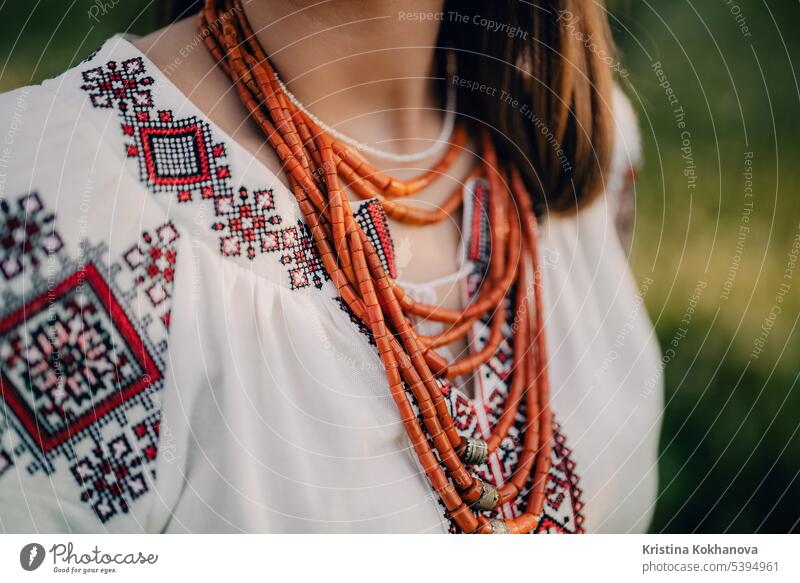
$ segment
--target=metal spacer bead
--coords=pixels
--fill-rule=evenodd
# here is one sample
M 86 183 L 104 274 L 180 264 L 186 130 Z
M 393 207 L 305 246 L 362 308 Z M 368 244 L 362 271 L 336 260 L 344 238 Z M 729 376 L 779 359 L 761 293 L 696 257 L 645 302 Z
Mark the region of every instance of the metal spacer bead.
M 493 534 L 510 534 L 510 531 L 507 524 L 504 520 L 500 519 L 492 519 L 490 522 Z
M 484 510 L 493 510 L 499 503 L 500 498 L 498 490 L 490 484 L 483 482 L 482 485 L 482 489 L 480 497 L 476 503 L 477 508 Z
M 463 449 L 461 453 L 462 462 L 468 465 L 478 465 L 484 463 L 488 455 L 488 445 L 486 441 L 480 439 L 470 438 L 464 438 L 462 442 L 463 444 Z

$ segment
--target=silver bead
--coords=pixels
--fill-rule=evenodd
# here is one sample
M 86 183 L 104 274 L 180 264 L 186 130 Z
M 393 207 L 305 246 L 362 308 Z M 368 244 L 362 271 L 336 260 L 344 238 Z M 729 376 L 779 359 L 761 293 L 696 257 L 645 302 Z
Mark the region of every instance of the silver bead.
M 500 519 L 491 519 L 490 522 L 493 534 L 509 534 L 510 532 L 508 526 L 504 520 Z
M 478 465 L 484 463 L 488 455 L 488 444 L 484 440 L 472 438 L 463 438 L 463 450 L 461 456 L 463 463 L 469 465 Z
M 499 492 L 495 487 L 483 481 L 482 488 L 480 497 L 476 503 L 477 508 L 484 510 L 492 510 L 499 504 Z

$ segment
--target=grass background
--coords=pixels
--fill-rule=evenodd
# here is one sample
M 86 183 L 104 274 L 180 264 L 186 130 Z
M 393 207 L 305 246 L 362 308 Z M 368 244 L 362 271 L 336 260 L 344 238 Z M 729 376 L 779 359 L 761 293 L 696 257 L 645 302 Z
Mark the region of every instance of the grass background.
M 798 385 L 800 354 L 800 267 L 786 274 L 793 241 L 800 235 L 800 140 L 800 94 L 794 59 L 800 59 L 800 36 L 793 34 L 792 25 L 800 20 L 800 5 L 792 1 L 741 0 L 653 2 L 644 0 L 610 0 L 607 6 L 626 75 L 620 81 L 640 114 L 645 162 L 637 187 L 637 208 L 631 262 L 637 278 L 654 278 L 645 300 L 664 350 L 676 343 L 666 360 L 666 406 L 660 458 L 660 490 L 652 532 L 787 532 L 800 530 L 800 391 Z M 156 27 L 155 9 L 148 0 L 97 3 L 93 0 L 0 0 L 0 91 L 40 81 L 78 62 L 114 32 L 146 33 Z M 651 65 L 659 61 L 685 113 L 696 177 L 695 188 L 689 188 L 675 115 Z M 752 152 L 752 213 L 745 218 L 745 152 Z M 762 352 L 756 359 L 751 352 L 773 307 L 781 310 L 773 320 Z M 688 327 L 681 324 L 699 281 L 705 284 Z M 791 286 L 780 304 L 777 299 L 782 283 Z M 93 5 L 98 20 L 88 18 Z

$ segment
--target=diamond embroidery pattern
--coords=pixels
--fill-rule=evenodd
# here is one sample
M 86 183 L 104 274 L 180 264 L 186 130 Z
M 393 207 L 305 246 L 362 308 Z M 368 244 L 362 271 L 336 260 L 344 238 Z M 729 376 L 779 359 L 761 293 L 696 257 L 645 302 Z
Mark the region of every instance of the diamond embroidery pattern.
M 45 211 L 39 195 L 34 192 L 18 198 L 15 206 L 4 200 L 0 201 L 0 271 L 6 280 L 12 280 L 21 273 L 26 265 L 35 269 L 50 255 L 55 254 L 63 248 L 63 242 L 54 228 L 54 215 Z
M 143 287 L 146 295 L 153 307 L 161 309 L 159 317 L 166 329 L 169 327 L 170 317 L 170 300 L 174 282 L 177 253 L 176 242 L 179 236 L 178 232 L 172 223 L 168 222 L 156 229 L 154 234 L 145 231 L 142 236 L 142 242 L 131 247 L 124 255 L 125 264 L 136 274 L 134 281 L 136 286 Z
M 209 127 L 206 123 L 194 117 L 175 120 L 171 111 L 159 111 L 156 115 L 148 111 L 141 111 L 133 115 L 127 115 L 122 125 L 123 134 L 133 139 L 126 146 L 126 152 L 129 157 L 137 159 L 141 177 L 153 191 L 175 193 L 179 203 L 187 203 L 197 199 L 228 195 L 232 191 L 228 181 L 230 174 L 228 166 L 224 164 L 225 145 L 213 143 Z
M 356 220 L 372 243 L 378 254 L 385 271 L 391 278 L 397 278 L 397 272 L 394 253 L 394 246 L 385 213 L 380 203 L 376 198 L 363 202 L 354 215 Z
M 215 202 L 216 215 L 221 219 L 213 224 L 212 229 L 223 233 L 220 243 L 220 250 L 223 255 L 232 256 L 244 255 L 250 259 L 255 258 L 259 252 L 276 250 L 274 243 L 276 231 L 269 231 L 268 227 L 280 224 L 282 219 L 276 212 L 272 190 L 255 191 L 252 195 L 243 186 L 236 196 L 232 195 L 216 197 Z
M 290 285 L 291 289 L 298 289 L 308 287 L 312 285 L 318 289 L 322 287 L 324 281 L 329 278 L 311 236 L 307 225 L 298 220 L 297 224 L 293 227 L 270 233 L 265 240 L 264 251 L 276 251 L 280 253 L 280 262 L 289 269 Z
M 263 253 L 275 253 L 287 271 L 291 290 L 312 287 L 320 289 L 328 277 L 307 227 L 300 220 L 296 226 L 281 228 L 282 219 L 275 206 L 272 190 L 249 191 L 246 187 L 234 188 L 229 167 L 226 162 L 225 144 L 214 142 L 209 124 L 194 116 L 177 120 L 170 110 L 155 110 L 152 91 L 154 81 L 146 73 L 141 59 L 130 59 L 119 64 L 113 61 L 84 72 L 84 88 L 96 108 L 117 108 L 122 120 L 121 126 L 127 156 L 137 161 L 141 178 L 153 192 L 172 192 L 181 204 L 205 199 L 212 202 L 215 217 L 210 227 L 219 234 L 220 252 L 223 256 L 254 258 Z M 156 286 L 150 300 L 166 299 L 165 289 Z M 377 237 L 387 238 L 389 232 L 376 228 Z
M 101 522 L 105 523 L 118 513 L 129 513 L 131 503 L 150 490 L 149 482 L 155 475 L 152 466 L 157 454 L 157 443 L 160 423 L 158 414 L 154 414 L 134 426 L 132 436 L 124 432 L 95 448 L 71 467 L 71 472 L 81 489 L 81 500 L 89 504 Z
M 58 446 L 121 403 L 160 379 L 161 374 L 139 338 L 137 333 L 94 265 L 89 264 L 21 308 L 0 320 L 0 355 L 3 365 L 2 380 L 5 400 L 44 452 Z
M 89 95 L 93 106 L 100 108 L 109 108 L 116 107 L 123 111 L 130 109 L 139 110 L 152 108 L 152 93 L 150 87 L 153 83 L 153 79 L 145 75 L 143 60 L 137 57 L 118 63 L 114 61 L 108 62 L 106 66 L 93 68 L 83 72 L 82 76 L 85 83 L 82 87 Z
M 32 475 L 68 472 L 79 482 L 82 498 L 102 522 L 131 511 L 133 502 L 149 490 L 148 480 L 154 476 L 160 413 L 157 395 L 163 387 L 164 363 L 161 357 L 167 349 L 166 327 L 152 326 L 154 315 L 169 313 L 178 233 L 170 222 L 144 233 L 142 241 L 115 262 L 108 263 L 108 247 L 81 241 L 79 261 L 69 257 L 55 228 L 56 220 L 37 194 L 25 194 L 3 207 L 1 240 L 15 239 L 24 253 L 15 255 L 26 267 L 23 285 L 7 285 L 0 300 L 0 480 L 8 478 L 14 470 Z M 41 257 L 58 254 L 58 261 L 48 263 L 45 271 Z M 140 293 L 152 301 L 150 308 L 136 300 Z M 133 305 L 145 307 L 138 315 L 132 312 Z M 28 225 L 17 220 L 23 212 Z

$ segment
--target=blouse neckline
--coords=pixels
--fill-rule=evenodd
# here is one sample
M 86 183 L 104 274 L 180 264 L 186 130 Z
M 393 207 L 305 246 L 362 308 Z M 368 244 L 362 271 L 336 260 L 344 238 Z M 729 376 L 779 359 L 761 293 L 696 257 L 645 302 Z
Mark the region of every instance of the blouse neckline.
M 109 38 L 97 52 L 104 52 L 103 59 L 141 59 L 143 66 L 164 102 L 157 104 L 171 106 L 179 110 L 181 115 L 194 117 L 207 125 L 213 138 L 236 153 L 228 158 L 238 158 L 246 162 L 245 167 L 234 170 L 237 175 L 236 184 L 245 173 L 249 175 L 247 181 L 252 181 L 254 176 L 265 176 L 269 180 L 258 180 L 259 184 L 268 183 L 271 189 L 277 188 L 283 195 L 284 201 L 289 201 L 296 216 L 302 216 L 294 195 L 279 176 L 272 171 L 251 152 L 215 123 L 179 88 L 173 83 L 159 67 L 130 41 L 136 36 L 120 33 Z M 451 274 L 425 282 L 402 283 L 410 288 L 429 293 L 435 292 L 435 286 L 445 281 L 461 284 L 463 289 L 469 287 L 468 280 L 480 277 L 481 261 L 472 256 L 476 251 L 472 247 L 486 247 L 489 242 L 484 240 L 486 234 L 473 220 L 476 214 L 482 214 L 484 205 L 473 200 L 479 188 L 485 190 L 484 180 L 473 178 L 464 183 L 464 213 L 462 219 L 462 240 L 459 246 L 458 269 Z M 495 390 L 487 390 L 481 379 L 485 365 L 474 373 L 474 386 L 470 395 L 455 384 L 450 383 L 450 389 L 467 401 L 480 416 L 485 415 L 484 410 Z M 385 220 L 386 216 L 376 199 L 350 201 L 355 213 L 371 205 L 380 209 L 381 217 Z M 474 345 L 477 335 L 477 330 L 469 333 L 468 351 L 473 353 L 481 347 Z M 385 226 L 393 253 L 393 246 L 391 242 L 391 231 L 387 222 Z M 333 285 L 327 281 L 328 292 L 336 293 Z M 464 301 L 469 302 L 469 294 L 464 290 Z M 478 218 L 478 224 L 484 219 Z
M 106 42 L 108 44 L 116 40 L 124 49 L 119 49 L 115 46 L 112 51 L 127 49 L 135 54 L 135 56 L 141 58 L 150 76 L 155 78 L 158 85 L 179 96 L 190 109 L 189 113 L 202 119 L 209 127 L 214 135 L 218 137 L 228 147 L 232 147 L 238 151 L 239 157 L 248 160 L 247 168 L 253 168 L 256 174 L 262 174 L 270 177 L 269 184 L 274 185 L 280 185 L 281 189 L 290 193 L 290 190 L 283 180 L 253 153 L 232 136 L 224 130 L 214 121 L 181 89 L 165 74 L 166 73 L 131 41 L 140 37 L 127 33 L 119 33 L 109 38 Z M 294 194 L 290 197 L 294 200 Z
M 281 190 L 290 194 L 290 198 L 294 201 L 294 196 L 283 179 L 274 172 L 252 152 L 217 124 L 181 89 L 167 76 L 161 68 L 132 42 L 140 37 L 129 33 L 118 33 L 107 40 L 104 47 L 115 41 L 117 45 L 112 48 L 112 52 L 123 49 L 135 53 L 135 56 L 141 58 L 150 75 L 154 77 L 160 86 L 179 96 L 190 109 L 190 113 L 202 119 L 217 137 L 227 145 L 236 149 L 241 157 L 247 160 L 247 167 L 252 168 L 256 174 L 268 176 L 270 185 L 280 185 Z M 440 285 L 462 283 L 472 271 L 472 264 L 466 257 L 463 239 L 458 250 L 458 267 L 453 273 L 419 282 L 396 281 L 405 289 L 432 292 Z M 371 201 L 367 200 L 349 200 L 354 212 Z M 469 192 L 466 181 L 463 187 L 465 195 Z M 387 221 L 387 229 L 391 229 Z

